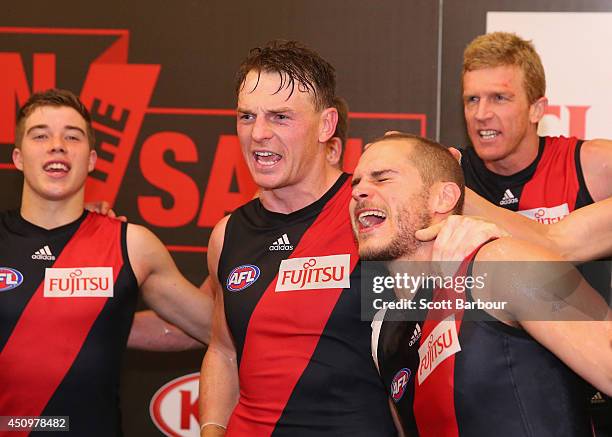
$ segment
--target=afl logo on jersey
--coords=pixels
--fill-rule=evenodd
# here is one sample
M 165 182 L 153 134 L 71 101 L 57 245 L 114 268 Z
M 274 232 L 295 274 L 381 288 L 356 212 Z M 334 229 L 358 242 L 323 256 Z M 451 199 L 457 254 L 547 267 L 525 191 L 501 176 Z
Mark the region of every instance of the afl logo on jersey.
M 0 292 L 8 291 L 17 287 L 21 285 L 23 281 L 23 275 L 17 270 L 11 268 L 5 267 L 0 267 Z
M 237 292 L 245 289 L 251 285 L 259 278 L 260 274 L 260 270 L 257 266 L 253 265 L 242 265 L 233 269 L 228 276 L 227 281 L 227 287 L 228 291 Z
M 411 375 L 411 371 L 407 368 L 404 368 L 397 372 L 392 381 L 391 386 L 391 395 L 394 402 L 397 403 L 400 401 L 405 393 L 407 385 Z

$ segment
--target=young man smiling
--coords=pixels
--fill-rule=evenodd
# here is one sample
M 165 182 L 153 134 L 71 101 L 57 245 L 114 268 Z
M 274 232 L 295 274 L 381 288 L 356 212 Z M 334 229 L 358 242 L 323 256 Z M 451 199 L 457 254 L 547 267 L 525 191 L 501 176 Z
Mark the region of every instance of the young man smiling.
M 202 342 L 208 342 L 212 302 L 181 276 L 164 246 L 151 232 L 142 227 L 84 211 L 83 203 L 86 177 L 95 164 L 94 136 L 88 111 L 73 93 L 62 90 L 48 90 L 31 96 L 18 113 L 13 161 L 24 177 L 20 210 L 0 213 L 0 264 L 3 273 L 0 291 L 0 409 L 5 416 L 69 416 L 64 428 L 71 430 L 65 435 L 112 436 L 121 435 L 118 399 L 120 366 L 135 308 L 138 288 L 142 291 L 145 301 L 162 316 Z M 14 435 L 28 435 L 26 429 Z

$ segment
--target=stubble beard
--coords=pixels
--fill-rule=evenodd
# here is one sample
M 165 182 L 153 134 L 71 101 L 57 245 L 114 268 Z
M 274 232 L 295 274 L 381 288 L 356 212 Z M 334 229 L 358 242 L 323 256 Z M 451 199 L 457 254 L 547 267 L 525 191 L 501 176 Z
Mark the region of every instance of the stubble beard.
M 427 192 L 412 195 L 412 198 L 398 209 L 397 224 L 397 230 L 392 239 L 387 245 L 369 248 L 359 252 L 362 261 L 389 261 L 401 258 L 410 258 L 416 251 L 422 243 L 415 236 L 416 231 L 428 227 L 432 219 L 426 208 L 428 196 Z M 411 213 L 409 205 L 413 205 Z

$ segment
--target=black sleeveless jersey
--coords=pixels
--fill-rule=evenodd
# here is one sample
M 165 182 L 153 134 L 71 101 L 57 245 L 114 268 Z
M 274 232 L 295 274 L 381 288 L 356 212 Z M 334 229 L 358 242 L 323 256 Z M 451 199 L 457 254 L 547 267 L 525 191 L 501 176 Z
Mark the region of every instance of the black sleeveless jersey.
M 580 153 L 583 141 L 573 137 L 568 138 L 562 137 L 541 137 L 537 157 L 529 166 L 515 174 L 506 176 L 496 174 L 487 169 L 472 147 L 463 150 L 462 165 L 467 186 L 492 203 L 517 212 L 541 223 L 548 224 L 557 222 L 574 210 L 594 203 L 585 182 L 580 159 Z M 610 287 L 612 271 L 612 260 L 609 258 L 583 264 L 577 267 L 585 278 L 602 296 L 611 305 L 612 303 L 612 291 Z M 598 436 L 612 436 L 612 400 L 598 392 L 592 401 L 592 411 Z
M 461 163 L 465 177 L 466 185 L 493 204 L 512 210 L 545 224 L 549 224 L 557 222 L 574 210 L 593 203 L 593 200 L 587 189 L 580 161 L 580 152 L 583 141 L 576 138 L 554 137 L 541 137 L 536 159 L 526 168 L 512 175 L 505 176 L 494 173 L 488 169 L 472 147 L 464 149 Z
M 562 219 L 574 210 L 595 203 L 587 189 L 580 161 L 580 152 L 583 141 L 576 138 L 554 137 L 541 137 L 537 157 L 529 166 L 515 174 L 506 176 L 496 174 L 490 171 L 476 153 L 473 147 L 469 147 L 464 150 L 461 162 L 467 186 L 494 204 L 517 212 L 543 224 L 552 224 Z M 580 265 L 579 270 L 589 282 L 604 298 L 610 305 L 612 301 L 610 287 L 612 267 L 610 258 Z
M 61 432 L 63 436 L 120 436 L 119 387 L 120 366 L 136 305 L 137 284 L 127 257 L 126 236 L 127 225 L 116 220 L 86 212 L 75 222 L 50 230 L 45 230 L 26 221 L 15 211 L 0 213 L 0 414 L 14 416 L 69 416 L 70 432 Z M 29 435 L 24 432 L 10 432 L 11 436 Z M 50 434 L 42 431 L 41 436 Z
M 265 209 L 257 198 L 234 212 L 227 223 L 224 244 L 219 263 L 219 279 L 223 288 L 226 318 L 235 343 L 239 364 L 240 398 L 228 425 L 227 436 L 340 436 L 363 437 L 396 435 L 388 407 L 387 396 L 371 359 L 369 323 L 360 320 L 360 269 L 356 244 L 352 234 L 348 211 L 351 189 L 349 176 L 344 174 L 321 199 L 298 211 L 288 214 L 273 213 Z
M 404 428 L 413 437 L 480 437 L 494 435 L 498 437 L 584 437 L 592 435 L 587 409 L 588 399 L 584 394 L 586 383 L 555 356 L 523 331 L 504 324 L 481 312 L 481 318 L 491 321 L 462 320 L 462 313 L 458 311 L 444 320 L 430 309 L 423 321 L 402 321 L 397 312 L 402 310 L 387 310 L 382 321 L 373 322 L 373 355 L 388 391 L 396 406 Z M 443 300 L 439 290 L 433 291 L 420 290 L 414 299 L 428 298 Z M 471 301 L 470 292 L 465 295 Z

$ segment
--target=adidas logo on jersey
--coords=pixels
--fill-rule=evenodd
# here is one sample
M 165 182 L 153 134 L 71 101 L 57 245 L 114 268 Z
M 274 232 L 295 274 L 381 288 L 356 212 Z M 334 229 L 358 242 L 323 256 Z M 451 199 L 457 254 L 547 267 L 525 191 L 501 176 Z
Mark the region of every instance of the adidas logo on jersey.
M 36 251 L 31 257 L 32 259 L 43 260 L 55 260 L 56 258 L 52 253 L 47 245 L 44 246 L 44 247 Z
M 411 347 L 421 338 L 422 332 L 420 325 L 417 323 L 411 338 L 409 342 L 409 346 Z
M 600 404 L 605 402 L 605 400 L 601 392 L 596 392 L 594 396 L 591 399 L 591 404 Z
M 504 193 L 503 197 L 499 204 L 503 206 L 505 205 L 514 204 L 519 202 L 519 199 L 514 196 L 512 192 L 508 189 L 506 189 Z
M 294 249 L 293 245 L 291 245 L 287 235 L 286 233 L 279 238 L 271 245 L 269 246 L 269 250 L 272 251 L 287 251 L 292 250 Z

